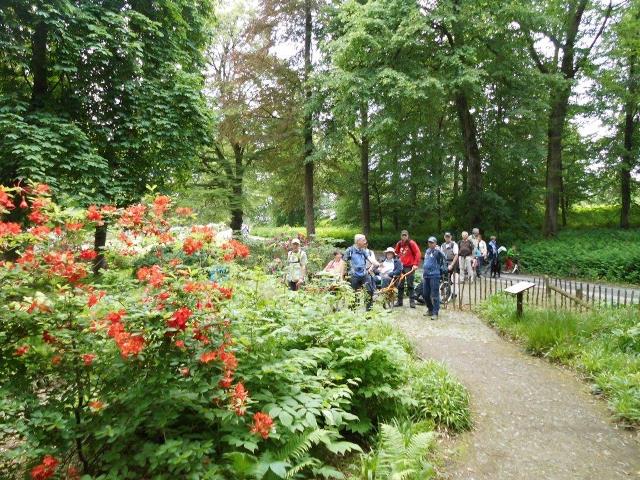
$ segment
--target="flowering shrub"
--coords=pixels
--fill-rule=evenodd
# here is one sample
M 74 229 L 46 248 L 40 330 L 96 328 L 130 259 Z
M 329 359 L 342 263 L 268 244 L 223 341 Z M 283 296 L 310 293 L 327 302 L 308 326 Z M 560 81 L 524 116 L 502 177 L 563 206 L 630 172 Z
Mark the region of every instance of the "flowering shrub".
M 401 415 L 422 415 L 410 381 L 412 357 L 405 343 L 390 326 L 353 311 L 336 311 L 333 296 L 289 295 L 273 279 L 235 263 L 250 256 L 247 246 L 234 240 L 216 246 L 214 230 L 203 226 L 192 227 L 182 242 L 171 235 L 173 209 L 170 197 L 160 197 L 122 209 L 97 205 L 84 210 L 62 209 L 54 203 L 46 186 L 0 189 L 0 233 L 0 253 L 5 258 L 0 265 L 0 444 L 15 447 L 1 450 L 0 468 L 16 478 L 80 478 L 84 479 L 197 478 L 208 479 L 343 478 L 343 474 L 330 464 L 333 458 L 361 448 L 343 437 L 347 433 L 365 443 L 374 433 L 379 420 Z M 90 268 L 96 252 L 87 246 L 97 225 L 106 224 L 120 241 L 120 250 L 107 252 L 113 268 L 95 277 Z M 142 238 L 150 248 L 144 255 L 132 254 L 126 241 Z M 224 264 L 229 271 L 228 283 L 210 280 L 210 272 Z M 24 220 L 9 221 L 5 215 Z

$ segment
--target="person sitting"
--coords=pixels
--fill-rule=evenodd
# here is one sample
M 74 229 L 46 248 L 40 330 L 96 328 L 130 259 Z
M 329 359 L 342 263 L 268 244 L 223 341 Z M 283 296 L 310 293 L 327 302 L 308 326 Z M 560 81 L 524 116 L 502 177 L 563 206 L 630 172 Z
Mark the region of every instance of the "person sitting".
M 346 263 L 343 259 L 343 253 L 339 251 L 335 251 L 333 259 L 326 265 L 323 271 L 334 276 L 338 280 L 343 280 L 345 276 Z
M 378 272 L 381 282 L 381 286 L 384 288 L 390 285 L 393 278 L 399 277 L 402 273 L 403 267 L 401 261 L 399 260 L 393 247 L 390 247 L 385 250 L 385 258 L 380 265 Z

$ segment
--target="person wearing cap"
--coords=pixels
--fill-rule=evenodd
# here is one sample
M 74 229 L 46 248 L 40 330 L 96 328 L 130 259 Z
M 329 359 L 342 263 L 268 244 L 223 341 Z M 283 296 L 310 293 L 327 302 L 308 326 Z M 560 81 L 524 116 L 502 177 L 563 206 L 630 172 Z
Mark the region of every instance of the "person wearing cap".
M 459 263 L 458 265 L 459 249 L 457 243 L 454 241 L 450 232 L 446 232 L 444 235 L 444 243 L 441 244 L 440 249 L 445 256 L 449 274 L 451 277 L 452 291 L 453 297 L 457 296 L 457 291 L 459 272 Z
M 365 235 L 357 233 L 354 237 L 354 244 L 345 251 L 344 258 L 350 265 L 349 273 L 351 286 L 354 291 L 361 290 L 364 286 L 366 293 L 366 299 L 365 301 L 367 310 L 371 309 L 373 301 L 373 295 L 372 272 L 374 268 L 379 267 L 379 263 L 367 248 L 367 240 Z
M 425 312 L 425 316 L 429 316 L 433 320 L 438 318 L 440 303 L 440 294 L 439 292 L 441 273 L 446 261 L 444 255 L 437 245 L 437 239 L 432 236 L 427 239 L 428 248 L 425 250 L 423 268 L 423 296 L 425 300 L 427 308 L 427 312 Z
M 406 282 L 407 291 L 409 298 L 411 308 L 415 308 L 414 283 L 415 272 L 418 268 L 419 263 L 421 259 L 421 252 L 417 243 L 409 237 L 409 232 L 402 229 L 400 241 L 395 245 L 395 251 L 399 258 L 402 264 L 405 276 L 398 285 L 398 299 L 395 305 L 397 307 L 403 306 L 404 291 Z
M 306 275 L 307 257 L 306 253 L 301 248 L 301 244 L 299 238 L 294 238 L 291 242 L 291 250 L 289 250 L 287 258 L 286 279 L 287 284 L 290 290 L 297 291 L 304 282 L 304 279 Z
M 402 270 L 403 268 L 401 263 L 397 256 L 393 247 L 389 247 L 384 251 L 385 257 L 384 262 L 381 262 L 378 273 L 381 279 L 383 287 L 387 287 L 393 278 L 398 277 L 402 274 Z

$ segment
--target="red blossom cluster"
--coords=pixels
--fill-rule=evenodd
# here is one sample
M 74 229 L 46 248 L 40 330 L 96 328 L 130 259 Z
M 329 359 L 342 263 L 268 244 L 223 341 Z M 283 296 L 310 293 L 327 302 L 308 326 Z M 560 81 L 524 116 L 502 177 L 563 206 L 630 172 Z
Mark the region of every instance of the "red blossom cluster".
M 250 252 L 248 247 L 242 243 L 236 240 L 232 239 L 226 243 L 221 246 L 225 252 L 223 257 L 225 261 L 230 261 L 238 257 L 241 258 L 245 258 L 249 256 Z
M 106 295 L 106 291 L 91 291 L 88 298 L 87 302 L 87 306 L 90 308 L 94 306 Z
M 186 307 L 182 307 L 173 313 L 171 319 L 167 320 L 167 327 L 175 329 L 185 331 L 186 327 L 187 320 L 191 317 L 192 313 L 190 309 Z
M 15 209 L 13 198 L 1 187 L 0 188 L 0 212 L 4 213 L 4 212 Z
M 91 366 L 96 356 L 95 354 L 84 354 L 82 355 L 82 359 L 83 361 L 85 366 Z
M 191 233 L 196 235 L 200 238 L 206 243 L 211 243 L 215 239 L 216 233 L 213 229 L 205 225 L 195 225 L 191 227 Z
M 14 355 L 17 356 L 21 356 L 27 353 L 29 349 L 29 346 L 27 345 L 23 345 L 15 349 Z
M 153 211 L 157 217 L 163 217 L 171 202 L 171 198 L 167 196 L 159 196 L 154 199 L 153 206 Z
M 256 412 L 253 417 L 253 423 L 250 432 L 260 435 L 264 439 L 268 438 L 272 428 L 273 424 L 273 420 L 268 414 L 261 412 Z
M 211 285 L 213 289 L 218 291 L 222 296 L 223 298 L 227 299 L 231 299 L 233 295 L 233 290 L 230 288 L 224 287 L 219 285 L 219 284 L 215 282 Z
M 123 211 L 118 222 L 119 225 L 123 227 L 130 228 L 138 227 L 142 225 L 145 219 L 145 214 L 147 210 L 146 206 L 142 204 L 136 204 L 128 207 Z
M 127 358 L 131 356 L 137 356 L 142 350 L 145 343 L 144 338 L 140 335 L 134 335 L 126 331 L 122 321 L 122 319 L 126 313 L 123 309 L 116 312 L 111 312 L 104 318 L 112 324 L 108 327 L 107 335 L 113 338 L 120 351 L 122 358 Z
M 86 216 L 87 220 L 95 223 L 98 225 L 102 225 L 103 223 L 103 218 L 102 214 L 96 205 L 92 205 L 87 209 Z
M 95 250 L 91 249 L 82 249 L 79 255 L 80 259 L 88 261 L 94 260 L 97 256 L 97 252 Z
M 175 211 L 177 215 L 186 217 L 191 215 L 193 214 L 193 210 L 191 208 L 187 207 L 179 207 L 175 209 Z
M 46 455 L 40 464 L 32 468 L 31 472 L 30 472 L 32 480 L 46 480 L 54 475 L 59 462 L 56 458 L 50 455 Z
M 137 276 L 138 280 L 142 282 L 147 282 L 151 286 L 156 288 L 160 287 L 164 283 L 165 277 L 161 269 L 158 265 L 154 265 L 150 267 L 141 267 L 137 272 Z
M 193 237 L 188 237 L 184 242 L 183 247 L 183 251 L 188 255 L 192 255 L 202 249 L 204 245 L 203 241 L 197 239 Z
M 248 393 L 242 382 L 238 382 L 235 387 L 233 391 L 232 400 L 232 406 L 236 414 L 240 416 L 244 415 L 246 411 L 246 405 L 248 398 Z
M 85 265 L 76 263 L 73 252 L 71 251 L 67 251 L 59 252 L 54 251 L 44 254 L 42 257 L 44 261 L 48 266 L 48 274 L 65 278 L 70 284 L 76 284 L 81 280 L 86 277 L 88 273 Z
M 21 233 L 21 229 L 20 225 L 14 222 L 0 222 L 0 237 L 12 235 L 16 235 Z

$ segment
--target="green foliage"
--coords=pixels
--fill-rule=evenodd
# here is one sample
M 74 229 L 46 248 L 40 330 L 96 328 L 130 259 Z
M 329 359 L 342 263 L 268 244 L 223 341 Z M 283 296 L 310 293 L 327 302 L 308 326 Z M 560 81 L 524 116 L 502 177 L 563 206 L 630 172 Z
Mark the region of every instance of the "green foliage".
M 424 425 L 405 423 L 400 424 L 396 422 L 392 424 L 382 424 L 380 428 L 379 441 L 376 450 L 367 455 L 363 455 L 361 461 L 361 468 L 359 478 L 363 480 L 424 480 L 435 478 L 435 472 L 433 466 L 428 460 L 428 455 L 432 450 L 435 443 L 435 434 L 430 431 L 421 431 Z
M 415 380 L 412 384 L 413 394 L 418 402 L 417 410 L 419 417 L 433 421 L 435 424 L 443 426 L 452 431 L 459 432 L 471 429 L 471 419 L 469 405 L 469 395 L 464 386 L 451 376 L 444 366 L 434 361 L 426 361 L 414 364 L 414 371 L 412 375 Z
M 604 308 L 585 313 L 548 311 L 544 310 L 526 309 L 523 319 L 516 318 L 514 300 L 496 295 L 482 306 L 482 314 L 485 319 L 501 331 L 522 342 L 529 352 L 574 367 L 594 383 L 594 390 L 604 394 L 614 415 L 621 421 L 636 424 L 640 422 L 640 336 L 640 318 L 636 307 L 608 309 Z
M 639 229 L 624 230 L 606 229 L 592 229 L 584 231 L 576 230 L 561 231 L 557 238 L 546 240 L 535 240 L 518 246 L 523 269 L 528 272 L 551 275 L 592 279 L 603 279 L 617 282 L 640 283 L 640 245 L 638 241 Z

